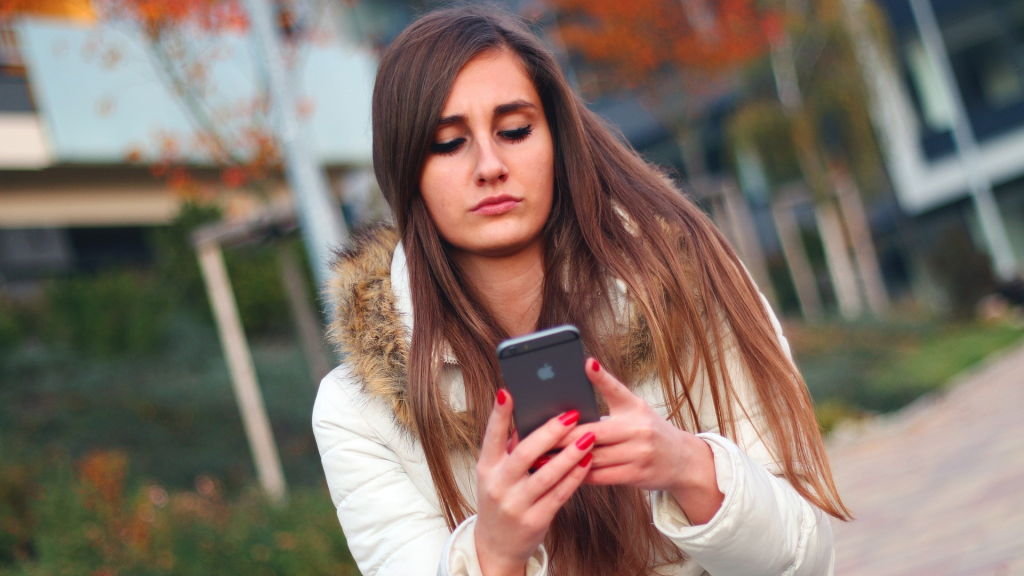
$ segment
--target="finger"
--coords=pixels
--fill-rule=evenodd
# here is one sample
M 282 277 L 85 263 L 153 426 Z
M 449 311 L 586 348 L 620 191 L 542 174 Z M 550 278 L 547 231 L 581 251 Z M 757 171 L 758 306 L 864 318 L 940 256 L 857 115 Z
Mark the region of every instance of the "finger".
M 593 469 L 629 464 L 640 467 L 646 466 L 654 459 L 651 446 L 641 443 L 625 442 L 611 445 L 600 445 L 594 449 Z
M 584 483 L 595 485 L 619 485 L 621 484 L 630 485 L 634 483 L 638 475 L 636 469 L 632 465 L 626 464 L 597 468 L 592 462 L 585 479 Z
M 571 410 L 557 417 L 551 419 L 522 440 L 511 453 L 507 462 L 508 468 L 507 473 L 515 477 L 519 477 L 527 472 L 531 465 L 541 456 L 549 451 L 566 435 L 576 426 L 580 416 L 577 410 Z
M 514 427 L 513 427 L 511 436 L 507 444 L 506 452 L 510 454 L 515 448 L 519 444 L 519 439 L 518 430 Z
M 634 439 L 635 429 L 627 421 L 616 419 L 602 421 L 579 425 L 557 443 L 556 448 L 563 448 L 572 444 L 585 434 L 592 431 L 599 439 L 599 445 L 611 445 L 629 441 Z
M 531 476 L 523 485 L 522 495 L 526 502 L 532 504 L 557 485 L 562 478 L 568 474 L 586 458 L 588 466 L 591 458 L 589 455 L 592 451 L 595 444 L 596 435 L 589 433 L 581 438 L 575 443 L 554 456 Z
M 597 360 L 589 357 L 586 362 L 585 371 L 594 388 L 601 393 L 608 405 L 610 411 L 614 412 L 616 407 L 622 406 L 633 402 L 637 398 L 628 388 L 601 366 Z
M 488 422 L 481 448 L 479 462 L 486 466 L 495 465 L 506 453 L 505 449 L 509 441 L 509 429 L 511 424 L 513 401 L 511 395 L 504 389 L 499 389 Z
M 530 512 L 541 515 L 545 519 L 552 518 L 562 506 L 572 495 L 584 481 L 592 467 L 590 453 L 582 454 L 581 459 L 574 464 L 562 478 L 536 501 Z

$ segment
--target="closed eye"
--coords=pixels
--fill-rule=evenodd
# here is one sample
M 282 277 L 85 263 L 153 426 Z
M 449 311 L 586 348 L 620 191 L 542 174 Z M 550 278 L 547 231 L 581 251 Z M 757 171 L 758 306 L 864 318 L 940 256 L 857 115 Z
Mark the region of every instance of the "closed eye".
M 443 155 L 447 155 L 454 154 L 467 139 L 461 137 L 445 142 L 435 142 L 430 144 L 429 149 L 431 153 Z
M 532 125 L 528 125 L 523 127 L 510 130 L 500 131 L 499 134 L 502 138 L 514 143 L 522 141 L 532 133 Z

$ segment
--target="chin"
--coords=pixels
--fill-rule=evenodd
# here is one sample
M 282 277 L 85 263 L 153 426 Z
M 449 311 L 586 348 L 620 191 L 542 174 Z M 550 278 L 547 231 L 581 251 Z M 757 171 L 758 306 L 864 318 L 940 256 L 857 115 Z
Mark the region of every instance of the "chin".
M 470 238 L 459 249 L 464 252 L 487 257 L 505 257 L 513 255 L 525 249 L 538 240 L 540 234 L 489 234 L 481 233 Z

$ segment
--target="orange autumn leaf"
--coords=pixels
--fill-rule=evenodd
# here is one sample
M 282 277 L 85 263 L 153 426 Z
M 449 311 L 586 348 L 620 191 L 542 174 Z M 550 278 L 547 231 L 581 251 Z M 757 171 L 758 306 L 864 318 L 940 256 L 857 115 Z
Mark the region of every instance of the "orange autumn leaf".
M 166 27 L 183 24 L 194 24 L 209 32 L 233 30 L 244 31 L 248 26 L 248 20 L 244 9 L 238 0 L 98 0 L 94 2 L 106 13 L 131 18 L 137 21 L 150 36 L 158 36 Z
M 94 450 L 85 456 L 79 464 L 79 475 L 82 482 L 88 489 L 92 498 L 91 502 L 113 508 L 120 506 L 123 493 L 128 463 L 127 457 L 123 452 L 115 451 Z
M 632 0 L 628 2 L 617 0 L 552 0 L 560 12 L 561 34 L 567 46 L 587 59 L 616 69 L 624 78 L 635 82 L 664 67 L 703 73 L 712 73 L 738 67 L 764 55 L 769 49 L 770 33 L 779 27 L 777 15 L 759 10 L 756 0 Z
M 243 168 L 236 166 L 231 166 L 221 171 L 221 181 L 227 186 L 231 188 L 238 188 L 242 186 L 247 182 L 248 178 Z

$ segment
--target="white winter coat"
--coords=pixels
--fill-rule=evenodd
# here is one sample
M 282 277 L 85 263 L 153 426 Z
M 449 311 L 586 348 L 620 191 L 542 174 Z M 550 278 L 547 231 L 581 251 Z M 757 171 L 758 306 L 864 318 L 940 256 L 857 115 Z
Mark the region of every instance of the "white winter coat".
M 473 533 L 476 516 L 468 518 L 452 532 L 445 523 L 422 448 L 411 429 L 411 417 L 403 384 L 412 316 L 411 301 L 404 253 L 393 231 L 381 228 L 338 262 L 330 289 L 338 315 L 331 328 L 332 338 L 348 352 L 347 360 L 322 380 L 313 411 L 313 427 L 333 502 L 353 556 L 364 576 L 480 576 Z M 710 398 L 702 402 L 701 386 L 694 386 L 701 420 L 693 427 L 713 450 L 718 485 L 725 498 L 721 508 L 707 524 L 692 527 L 670 494 L 651 492 L 652 523 L 692 559 L 680 565 L 663 567 L 662 573 L 683 576 L 748 576 L 763 575 L 818 576 L 832 574 L 833 555 L 832 536 L 827 515 L 800 496 L 780 474 L 780 468 L 757 433 L 757 408 L 744 402 L 751 397 L 749 378 L 734 352 L 726 361 L 741 403 L 750 417 L 738 421 L 736 442 L 719 435 Z M 453 359 L 447 358 L 444 373 L 455 408 L 465 407 L 460 371 Z M 666 413 L 660 384 L 652 378 L 633 389 L 664 417 Z M 458 481 L 469 502 L 475 502 L 475 468 L 468 462 L 458 470 Z M 528 576 L 548 575 L 547 553 L 541 545 L 529 561 Z M 787 354 L 789 347 L 773 314 L 772 319 Z

